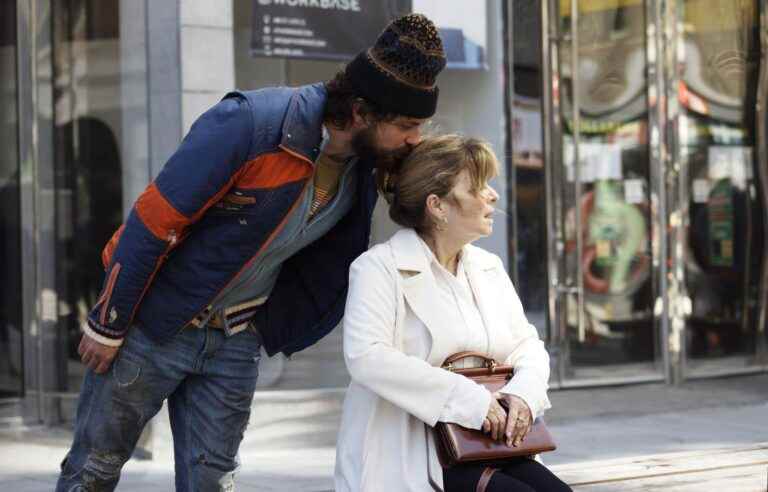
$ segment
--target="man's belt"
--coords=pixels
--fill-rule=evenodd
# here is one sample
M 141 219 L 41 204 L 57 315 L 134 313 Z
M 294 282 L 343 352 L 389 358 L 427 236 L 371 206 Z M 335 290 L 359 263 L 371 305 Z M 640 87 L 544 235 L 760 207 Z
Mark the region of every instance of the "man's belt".
M 229 337 L 248 328 L 248 323 L 253 317 L 260 306 L 266 302 L 267 297 L 262 297 L 256 299 L 237 304 L 217 311 L 212 313 L 212 306 L 208 306 L 204 311 L 191 321 L 189 325 L 198 328 L 207 327 L 224 330 Z

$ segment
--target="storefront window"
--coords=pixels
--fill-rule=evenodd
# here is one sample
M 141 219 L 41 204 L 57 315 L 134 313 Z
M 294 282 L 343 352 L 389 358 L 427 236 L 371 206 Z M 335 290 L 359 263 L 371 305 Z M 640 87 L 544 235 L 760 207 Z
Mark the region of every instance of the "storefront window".
M 16 18 L 15 1 L 0 2 L 0 75 L 0 128 L 0 399 L 20 395 L 23 387 L 21 299 L 20 202 L 20 171 L 18 145 L 18 109 Z

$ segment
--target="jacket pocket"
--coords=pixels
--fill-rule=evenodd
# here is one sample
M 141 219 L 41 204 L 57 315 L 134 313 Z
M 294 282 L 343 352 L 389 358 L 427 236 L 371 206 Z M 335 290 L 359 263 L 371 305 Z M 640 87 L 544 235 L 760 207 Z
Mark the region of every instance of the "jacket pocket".
M 109 275 L 102 297 L 102 301 L 99 319 L 99 323 L 102 325 L 106 325 L 107 315 L 112 294 L 122 265 L 118 262 L 113 267 Z
M 210 210 L 214 215 L 252 215 L 258 213 L 269 202 L 270 190 L 248 190 L 235 188 L 212 206 Z

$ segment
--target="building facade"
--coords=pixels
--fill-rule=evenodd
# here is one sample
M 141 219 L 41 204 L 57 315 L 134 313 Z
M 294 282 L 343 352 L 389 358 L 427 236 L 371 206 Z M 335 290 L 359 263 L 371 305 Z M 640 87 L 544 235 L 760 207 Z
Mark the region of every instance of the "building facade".
M 440 78 L 441 98 L 434 129 L 484 137 L 496 151 L 504 168 L 494 184 L 501 196 L 494 235 L 479 242 L 503 258 L 530 317 L 552 354 L 552 387 L 569 387 L 653 381 L 682 382 L 691 378 L 768 371 L 766 316 L 768 293 L 766 108 L 768 35 L 765 0 L 491 0 L 457 3 L 439 14 L 447 37 L 462 52 Z M 0 5 L 0 273 L 0 416 L 3 422 L 54 423 L 71 420 L 83 370 L 78 360 L 79 325 L 101 290 L 100 249 L 125 216 L 136 197 L 160 170 L 196 117 L 230 90 L 310 83 L 331 78 L 341 66 L 339 60 L 274 49 L 275 39 L 256 50 L 254 36 L 264 31 L 265 0 L 204 1 L 12 0 Z M 287 363 L 279 358 L 264 361 L 264 384 L 286 389 L 346 386 L 339 329 Z M 381 202 L 375 213 L 373 242 L 385 240 L 394 229 Z M 395 10 L 438 8 L 436 0 L 392 1 Z M 296 30 L 285 29 L 282 42 L 298 44 Z M 456 27 L 470 13 L 474 20 L 464 31 Z M 301 8 L 302 2 L 273 2 L 287 8 Z

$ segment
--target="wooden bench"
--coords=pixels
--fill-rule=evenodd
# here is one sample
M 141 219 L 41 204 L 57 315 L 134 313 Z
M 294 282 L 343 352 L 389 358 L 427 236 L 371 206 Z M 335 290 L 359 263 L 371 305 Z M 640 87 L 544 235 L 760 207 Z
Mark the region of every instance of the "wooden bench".
M 728 448 L 711 449 L 576 463 L 551 466 L 552 470 L 577 492 L 630 491 L 701 492 L 768 492 L 768 442 Z

